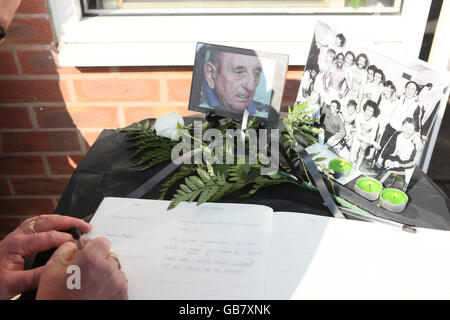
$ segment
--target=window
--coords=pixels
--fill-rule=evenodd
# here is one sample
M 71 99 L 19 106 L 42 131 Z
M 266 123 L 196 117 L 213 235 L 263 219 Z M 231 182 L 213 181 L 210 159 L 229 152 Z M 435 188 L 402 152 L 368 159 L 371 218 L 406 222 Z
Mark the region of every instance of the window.
M 48 0 L 51 8 L 55 28 L 59 43 L 59 59 L 62 66 L 193 65 L 196 43 L 204 42 L 241 47 L 262 51 L 286 54 L 290 56 L 289 65 L 301 65 L 305 64 L 317 18 L 339 25 L 414 57 L 418 57 L 423 37 L 431 0 L 361 0 L 361 7 L 355 11 L 346 0 L 260 1 L 183 1 L 93 0 Z M 112 5 L 116 5 L 116 9 L 104 9 Z
M 83 9 L 84 15 L 116 15 L 139 14 L 252 14 L 259 13 L 282 14 L 296 14 L 339 13 L 358 14 L 365 13 L 398 14 L 401 10 L 402 0 L 366 0 L 360 1 L 358 11 L 353 8 L 350 0 L 292 0 L 288 1 L 284 0 L 250 0 L 246 1 L 236 0 L 191 0 L 177 1 L 159 0 L 155 1 L 143 0 L 82 0 Z

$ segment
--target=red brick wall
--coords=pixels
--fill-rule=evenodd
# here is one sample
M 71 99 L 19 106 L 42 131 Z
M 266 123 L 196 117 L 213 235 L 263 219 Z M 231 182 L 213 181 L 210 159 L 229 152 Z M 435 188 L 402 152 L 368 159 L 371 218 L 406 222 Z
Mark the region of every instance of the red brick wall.
M 89 148 L 103 129 L 122 127 L 143 119 L 160 115 L 174 109 L 182 115 L 191 114 L 187 109 L 193 67 L 126 67 L 62 68 L 58 66 L 58 57 L 48 9 L 45 0 L 23 0 L 10 28 L 7 38 L 0 46 L 0 238 L 29 216 L 52 212 L 72 173 Z M 301 67 L 290 67 L 283 102 L 284 107 L 293 103 L 296 97 L 302 72 Z

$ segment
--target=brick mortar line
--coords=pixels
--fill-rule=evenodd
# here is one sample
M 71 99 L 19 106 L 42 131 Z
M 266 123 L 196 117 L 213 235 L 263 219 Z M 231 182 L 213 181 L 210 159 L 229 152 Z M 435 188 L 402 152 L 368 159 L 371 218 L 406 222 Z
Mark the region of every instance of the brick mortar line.
M 38 18 L 43 19 L 41 18 L 49 19 L 49 14 L 47 13 L 28 13 L 30 14 L 24 13 L 16 13 L 14 16 L 14 18 L 21 18 L 19 19 L 28 18 Z
M 38 152 L 39 154 L 37 155 L 50 156 L 48 157 L 57 156 L 83 156 L 86 154 L 82 154 L 80 151 L 74 152 L 64 152 L 62 155 L 60 152 L 56 152 L 55 151 L 51 152 Z M 27 154 L 10 153 L 6 153 L 2 152 L 1 154 L 0 152 L 0 157 L 8 158 L 9 157 L 13 157 L 20 156 L 18 157 L 27 156 L 37 156 L 34 154 L 25 153 Z M 57 154 L 50 154 L 52 153 L 59 153 Z M 1 177 L 3 175 L 1 174 L 0 174 Z
M 0 196 L 0 199 L 36 199 L 48 199 L 56 197 L 60 197 L 60 195 L 20 195 L 12 197 L 10 196 Z
M 161 80 L 161 78 L 171 80 L 192 80 L 192 76 L 180 75 L 172 73 L 162 77 L 160 70 L 155 72 L 142 72 L 138 75 L 125 73 L 107 73 L 109 72 L 101 73 L 93 73 L 71 74 L 67 74 L 63 73 L 59 74 L 61 79 L 65 79 L 69 78 L 75 80 L 127 80 L 131 79 L 138 80 Z
M 27 175 L 23 174 L 1 174 L 0 177 L 7 178 L 35 178 L 33 179 L 40 178 L 44 178 L 46 177 L 45 174 L 31 174 Z
M 55 47 L 52 45 L 41 44 L 37 44 L 33 45 L 34 44 L 28 45 L 24 45 L 18 44 L 16 45 L 4 45 L 0 46 L 0 51 L 8 51 L 12 50 L 23 51 L 50 51 L 55 50 Z
M 11 200 L 15 200 L 34 199 L 34 200 L 43 199 L 51 200 L 56 197 L 61 197 L 61 196 L 63 192 L 57 194 L 55 193 L 51 194 L 39 195 L 40 194 L 32 195 L 22 195 L 14 197 L 10 197 L 9 199 Z M 1 200 L 6 200 L 4 199 L 0 199 Z
M 6 178 L 10 193 L 11 193 L 11 196 L 16 196 L 16 194 L 14 188 L 12 184 L 12 182 L 11 182 L 9 177 L 4 177 Z
M 4 81 L 8 81 L 27 80 L 60 80 L 58 75 L 25 75 L 21 74 L 23 75 L 16 75 L 4 76 L 0 76 L 0 80 Z
M 35 179 L 47 179 L 45 178 L 54 179 L 64 179 L 69 178 L 73 175 L 69 174 L 63 175 L 64 174 L 59 175 L 55 174 L 51 174 L 47 175 L 46 173 L 42 174 L 31 174 L 27 175 L 23 174 L 4 174 L 0 175 L 0 177 L 14 179 L 20 179 L 24 178 Z
M 40 106 L 47 107 L 64 107 L 68 108 L 73 107 L 109 107 L 113 108 L 118 106 L 126 108 L 139 107 L 148 107 L 152 108 L 165 107 L 186 107 L 187 110 L 187 105 L 188 101 L 184 102 L 173 102 L 151 101 L 124 101 L 126 102 L 121 101 L 87 102 L 48 102 L 42 101 L 44 102 L 39 102 Z M 0 107 L 24 107 L 31 106 L 36 107 L 36 102 L 0 102 Z M 168 105 L 161 105 L 166 104 Z
M 126 119 L 124 110 L 122 106 L 118 106 L 117 109 L 117 115 L 120 128 L 126 126 Z
M 35 111 L 35 107 L 37 106 L 29 106 L 25 107 L 28 109 L 29 114 L 32 125 L 32 130 L 36 130 L 39 129 L 39 125 L 36 112 Z M 1 129 L 0 131 L 2 131 Z
M 51 173 L 50 165 L 46 156 L 42 155 L 41 154 L 41 158 L 45 174 L 46 177 L 50 177 Z
M 23 74 L 23 70 L 16 50 L 13 50 L 12 53 L 14 58 L 14 62 L 15 61 L 18 72 L 18 73 L 21 77 Z
M 71 128 L 64 127 L 66 128 L 60 127 L 62 128 L 35 128 L 37 129 L 31 128 L 32 129 L 26 128 L 6 129 L 0 129 L 0 133 L 27 133 L 48 132 L 78 132 L 81 130 L 84 132 L 94 132 L 101 131 L 105 129 L 117 129 L 118 127 L 92 127 L 87 128 L 81 127 L 69 127 Z
M 60 199 L 52 198 L 53 204 L 55 209 L 57 207 L 59 200 Z
M 132 75 L 122 75 L 119 77 L 115 76 L 112 74 L 105 73 L 105 75 L 82 74 L 78 75 L 56 74 L 44 74 L 32 75 L 28 74 L 24 75 L 4 75 L 0 76 L 0 80 L 56 80 L 54 79 L 63 80 L 158 80 L 191 80 L 191 77 L 182 77 L 180 76 L 176 77 L 172 76 L 165 79 L 161 79 L 161 75 L 159 75 L 148 73 L 150 74 L 136 76 Z
M 66 80 L 67 87 L 69 94 L 71 102 L 75 103 L 78 102 L 76 91 L 73 81 L 71 79 L 67 79 L 69 80 Z
M 86 153 L 87 153 L 87 148 L 86 144 L 88 143 L 85 139 L 83 134 L 79 131 L 77 133 L 78 137 L 79 145 L 80 143 L 81 152 Z
M 167 82 L 167 79 L 161 79 L 160 82 L 160 99 L 161 103 L 169 103 L 169 86 Z
M 68 150 L 66 151 L 34 151 L 18 152 L 14 152 L 8 153 L 2 152 L 1 151 L 0 156 L 34 156 L 38 155 L 51 156 L 65 156 L 69 154 L 73 156 L 85 156 L 85 153 L 83 153 L 79 150 Z

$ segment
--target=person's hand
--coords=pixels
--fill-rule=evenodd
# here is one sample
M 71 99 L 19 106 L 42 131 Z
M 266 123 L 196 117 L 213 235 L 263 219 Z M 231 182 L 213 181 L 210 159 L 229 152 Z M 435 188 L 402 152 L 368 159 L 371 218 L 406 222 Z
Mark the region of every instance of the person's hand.
M 9 299 L 20 293 L 37 288 L 41 274 L 45 269 L 42 267 L 24 271 L 25 258 L 30 256 L 36 253 L 45 251 L 61 245 L 62 243 L 73 240 L 72 236 L 68 233 L 58 231 L 67 230 L 73 227 L 78 227 L 81 233 L 85 233 L 90 231 L 92 226 L 81 219 L 53 214 L 51 215 L 44 215 L 32 218 L 25 221 L 11 233 L 6 236 L 0 243 L 0 299 Z
M 386 169 L 390 170 L 391 169 L 400 167 L 400 166 L 399 162 L 395 161 L 387 160 L 385 164 Z
M 390 160 L 386 160 L 385 163 L 385 168 L 389 170 L 390 169 L 392 168 L 392 163 L 394 163 Z
M 76 245 L 72 242 L 68 242 L 59 247 L 48 262 L 45 271 L 41 277 L 36 298 L 47 300 L 53 299 L 62 300 L 76 299 L 85 300 L 91 300 L 127 299 L 127 277 L 121 270 L 117 256 L 110 253 L 110 242 L 105 238 L 98 238 L 93 240 L 89 240 L 82 250 L 78 250 Z M 78 282 L 79 286 L 76 286 L 76 281 L 72 282 L 68 277 L 79 276 Z M 79 271 L 78 275 L 74 271 L 70 271 L 74 269 Z

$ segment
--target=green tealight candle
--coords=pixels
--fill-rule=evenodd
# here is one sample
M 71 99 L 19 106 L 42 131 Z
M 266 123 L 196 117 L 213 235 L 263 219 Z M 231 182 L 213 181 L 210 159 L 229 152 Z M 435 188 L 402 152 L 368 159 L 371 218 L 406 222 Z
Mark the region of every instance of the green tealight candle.
M 351 163 L 345 159 L 337 158 L 338 159 L 334 159 L 329 162 L 329 168 L 333 170 L 336 173 L 334 174 L 335 178 L 345 177 L 349 175 L 353 167 Z
M 397 213 L 401 212 L 405 209 L 408 202 L 408 196 L 403 191 L 396 189 L 392 188 L 388 188 L 388 189 L 383 190 L 380 198 L 380 206 L 389 211 Z
M 358 179 L 354 187 L 355 191 L 362 196 L 367 199 L 371 201 L 373 201 L 379 198 L 380 193 L 383 187 L 380 181 L 377 180 L 372 178 L 367 177 L 363 177 L 363 178 Z

